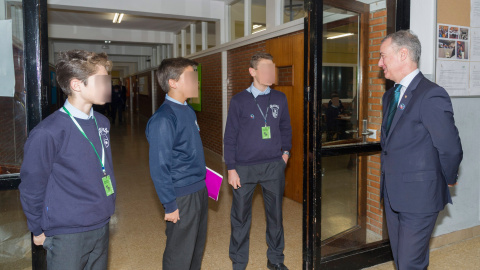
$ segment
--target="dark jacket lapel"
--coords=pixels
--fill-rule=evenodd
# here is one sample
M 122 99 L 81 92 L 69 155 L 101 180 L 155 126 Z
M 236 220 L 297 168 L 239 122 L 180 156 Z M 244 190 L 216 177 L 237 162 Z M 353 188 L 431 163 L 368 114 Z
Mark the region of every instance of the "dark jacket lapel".
M 414 92 L 416 89 L 419 83 L 424 77 L 422 73 L 421 72 L 415 76 L 406 90 L 400 101 L 399 106 L 398 106 L 390 128 L 389 135 L 393 133 L 394 130 L 396 125 L 401 118 L 404 112 L 413 96 Z M 387 140 L 389 136 L 388 135 Z

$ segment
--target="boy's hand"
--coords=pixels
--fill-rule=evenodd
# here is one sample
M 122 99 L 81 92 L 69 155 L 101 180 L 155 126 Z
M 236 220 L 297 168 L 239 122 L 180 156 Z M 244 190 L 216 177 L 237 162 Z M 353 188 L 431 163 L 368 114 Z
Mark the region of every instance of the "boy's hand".
M 39 246 L 43 245 L 44 241 L 45 241 L 46 237 L 44 233 L 41 233 L 43 234 L 37 236 L 33 236 L 33 241 L 35 245 Z
M 237 189 L 241 187 L 240 180 L 239 176 L 235 169 L 231 170 L 228 170 L 228 183 L 235 189 Z
M 179 219 L 180 221 L 179 215 L 179 211 L 178 209 L 176 210 L 175 211 L 171 213 L 165 214 L 165 220 L 171 222 L 176 223 Z

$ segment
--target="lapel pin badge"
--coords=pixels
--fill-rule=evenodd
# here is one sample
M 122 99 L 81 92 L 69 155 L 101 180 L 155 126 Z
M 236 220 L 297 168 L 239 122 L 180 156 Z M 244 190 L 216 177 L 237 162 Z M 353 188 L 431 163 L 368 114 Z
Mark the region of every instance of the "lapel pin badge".
M 252 114 L 250 115 L 251 119 L 254 119 L 254 114 Z
M 401 109 L 399 110 L 404 110 L 405 108 L 405 104 L 401 103 L 403 104 L 400 104 L 399 108 Z

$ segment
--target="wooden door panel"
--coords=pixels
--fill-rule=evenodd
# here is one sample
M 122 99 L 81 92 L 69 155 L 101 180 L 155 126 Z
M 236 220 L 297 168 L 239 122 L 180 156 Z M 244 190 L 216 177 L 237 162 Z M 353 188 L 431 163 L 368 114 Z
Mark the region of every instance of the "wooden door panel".
M 298 202 L 302 202 L 303 194 L 303 98 L 303 61 L 304 57 L 303 52 L 303 32 L 295 35 L 285 36 L 266 41 L 266 51 L 272 55 L 277 68 L 277 77 L 276 84 L 273 88 L 284 93 L 287 97 L 292 129 L 292 147 L 291 156 L 286 171 L 285 196 Z

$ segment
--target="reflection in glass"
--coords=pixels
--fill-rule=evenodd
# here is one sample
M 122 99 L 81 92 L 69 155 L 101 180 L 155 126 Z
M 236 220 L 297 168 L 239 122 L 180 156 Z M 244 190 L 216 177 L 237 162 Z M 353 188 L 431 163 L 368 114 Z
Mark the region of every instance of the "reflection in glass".
M 359 43 L 359 18 L 358 14 L 326 5 L 324 5 L 323 15 L 324 19 L 323 36 L 322 90 L 322 131 L 322 141 L 331 144 L 337 144 L 336 141 L 341 141 L 341 143 L 348 143 L 360 140 L 358 137 L 358 75 L 359 55 L 358 51 Z
M 298 19 L 302 18 L 305 16 L 304 5 L 304 1 L 302 0 L 284 0 L 283 21 L 285 23 Z

